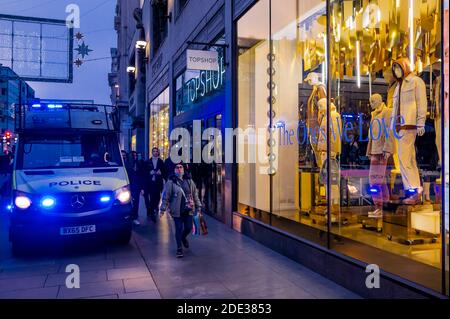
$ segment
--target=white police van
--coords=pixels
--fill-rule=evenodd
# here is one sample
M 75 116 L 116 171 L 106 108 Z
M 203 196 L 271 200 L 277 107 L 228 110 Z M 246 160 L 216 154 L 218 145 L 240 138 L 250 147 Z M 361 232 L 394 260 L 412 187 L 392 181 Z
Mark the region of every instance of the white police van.
M 124 244 L 129 242 L 131 235 L 131 197 L 128 178 L 120 152 L 118 141 L 119 122 L 117 109 L 111 106 L 87 104 L 34 104 L 17 106 L 15 117 L 16 131 L 19 135 L 16 151 L 12 180 L 12 195 L 10 232 L 13 254 L 21 254 L 35 245 L 50 245 L 58 242 L 87 240 L 88 244 L 94 239 L 110 239 Z

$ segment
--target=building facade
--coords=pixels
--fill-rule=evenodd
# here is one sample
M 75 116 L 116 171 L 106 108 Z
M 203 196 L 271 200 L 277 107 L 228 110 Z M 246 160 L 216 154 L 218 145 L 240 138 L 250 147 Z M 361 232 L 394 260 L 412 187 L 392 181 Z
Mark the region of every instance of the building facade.
M 111 91 L 111 99 L 112 105 L 118 106 L 121 116 L 121 128 L 122 134 L 120 138 L 120 142 L 122 149 L 129 151 L 132 149 L 136 150 L 136 143 L 132 144 L 132 140 L 136 141 L 136 129 L 137 117 L 135 91 L 135 87 L 133 79 L 133 74 L 128 73 L 127 69 L 134 57 L 134 44 L 135 46 L 134 36 L 136 32 L 136 22 L 134 18 L 134 14 L 135 10 L 140 8 L 141 1 L 137 0 L 117 0 L 114 21 L 114 28 L 117 33 L 117 48 L 111 48 L 111 59 L 112 57 L 111 71 L 108 75 L 108 80 Z
M 1 136 L 3 137 L 6 131 L 7 132 L 13 133 L 15 128 L 14 125 L 14 112 L 16 104 L 25 103 L 30 99 L 35 98 L 35 91 L 13 71 L 8 67 L 0 66 L 0 122 Z M 1 142 L 2 144 L 2 152 L 11 151 L 10 145 L 5 145 L 2 138 Z
M 140 82 L 145 81 L 144 137 L 137 135 L 135 144 L 143 143 L 146 157 L 152 147 L 158 147 L 165 158 L 173 151 L 185 152 L 193 177 L 200 186 L 206 213 L 365 297 L 442 297 L 448 294 L 448 165 L 448 106 L 448 33 L 448 1 L 384 0 L 369 1 L 225 0 L 154 0 L 142 2 L 136 20 L 138 24 L 130 49 L 129 69 L 137 89 L 138 100 L 142 99 Z M 193 70 L 187 68 L 187 51 L 191 49 L 217 52 L 217 70 Z M 380 270 L 381 286 L 374 289 L 366 280 L 370 269 Z M 180 138 L 173 130 L 182 128 L 189 132 L 190 140 Z M 205 152 L 216 160 L 204 161 L 205 147 L 212 147 Z

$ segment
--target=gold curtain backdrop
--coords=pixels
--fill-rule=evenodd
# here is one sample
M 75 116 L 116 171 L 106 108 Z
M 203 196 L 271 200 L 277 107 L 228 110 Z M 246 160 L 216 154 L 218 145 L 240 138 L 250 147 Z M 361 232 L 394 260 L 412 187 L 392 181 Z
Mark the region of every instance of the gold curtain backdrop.
M 428 1 L 412 0 L 337 0 L 331 2 L 330 17 L 331 33 L 331 55 L 334 61 L 330 61 L 332 78 L 339 78 L 356 76 L 357 49 L 359 49 L 360 62 L 359 71 L 362 76 L 367 76 L 370 71 L 373 76 L 384 68 L 390 66 L 393 61 L 400 57 L 409 57 L 413 56 L 414 70 L 420 72 L 426 67 L 438 61 L 441 55 L 439 51 L 441 38 L 440 29 L 440 0 Z M 326 27 L 326 15 L 319 15 L 309 28 L 299 25 L 299 53 L 304 58 L 304 71 L 317 69 L 326 59 L 326 41 L 325 37 Z M 413 51 L 409 48 L 412 41 Z

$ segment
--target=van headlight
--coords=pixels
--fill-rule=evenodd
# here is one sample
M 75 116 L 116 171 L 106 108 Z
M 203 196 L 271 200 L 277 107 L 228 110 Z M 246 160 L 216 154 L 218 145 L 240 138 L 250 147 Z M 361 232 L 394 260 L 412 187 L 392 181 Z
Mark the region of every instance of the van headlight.
M 14 202 L 15 206 L 19 208 L 24 210 L 29 208 L 31 205 L 31 200 L 29 197 L 22 193 L 18 193 L 15 195 Z
M 121 204 L 128 204 L 131 200 L 131 193 L 128 186 L 126 186 L 115 190 L 115 199 Z

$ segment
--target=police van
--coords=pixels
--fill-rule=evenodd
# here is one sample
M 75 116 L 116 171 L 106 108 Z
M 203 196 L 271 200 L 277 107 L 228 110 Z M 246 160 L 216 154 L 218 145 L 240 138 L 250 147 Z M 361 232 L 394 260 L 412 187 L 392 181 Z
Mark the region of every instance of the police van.
M 19 136 L 17 144 L 12 179 L 12 196 L 10 226 L 10 240 L 12 244 L 13 254 L 20 254 L 30 249 L 34 244 L 45 245 L 67 241 L 109 239 L 125 244 L 129 242 L 131 235 L 131 197 L 128 179 L 118 144 L 119 123 L 118 110 L 112 106 L 88 104 L 54 104 L 32 103 L 34 104 L 16 106 L 15 120 L 16 132 Z

